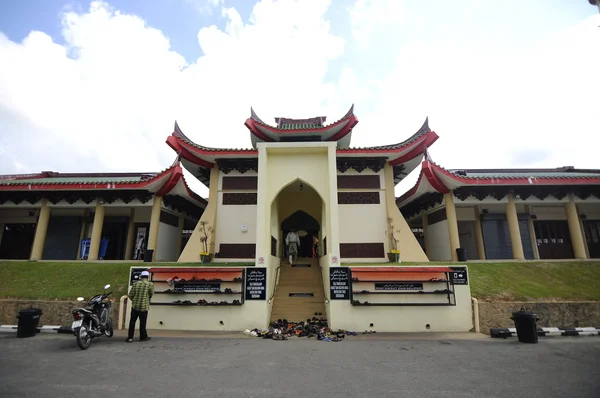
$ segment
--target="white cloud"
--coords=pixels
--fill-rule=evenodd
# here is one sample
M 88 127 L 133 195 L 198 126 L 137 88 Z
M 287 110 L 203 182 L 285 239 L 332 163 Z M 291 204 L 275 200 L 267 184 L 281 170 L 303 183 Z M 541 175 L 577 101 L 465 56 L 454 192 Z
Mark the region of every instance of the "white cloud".
M 377 131 L 395 130 L 400 132 L 398 139 L 419 127 L 426 116 L 430 116 L 430 126 L 441 136 L 431 149 L 433 160 L 448 168 L 497 167 L 556 167 L 564 165 L 573 165 L 578 167 L 599 168 L 597 153 L 600 129 L 597 94 L 600 90 L 600 81 L 595 70 L 600 63 L 600 17 L 596 15 L 575 26 L 546 39 L 543 45 L 525 51 L 490 49 L 485 52 L 475 53 L 456 44 L 436 48 L 417 44 L 403 50 L 396 60 L 396 69 L 382 81 L 383 89 L 373 112 L 362 116 L 361 124 Z M 411 187 L 418 176 L 415 172 L 397 188 L 397 194 Z M 522 153 L 532 151 L 531 162 Z M 376 135 L 378 142 L 390 137 Z M 356 134 L 357 140 L 372 138 Z
M 403 0 L 356 0 L 350 10 L 350 18 L 352 29 L 352 35 L 362 47 L 368 47 L 373 34 L 377 31 L 390 26 L 401 24 L 403 21 Z M 387 39 L 393 40 L 392 37 Z
M 32 32 L 22 43 L 16 44 L 0 34 L 0 59 L 8 62 L 0 62 L 0 121 L 2 128 L 0 146 L 3 152 L 16 155 L 0 161 L 2 173 L 15 171 L 17 162 L 36 172 L 41 168 L 62 171 L 133 170 L 150 171 L 163 168 L 171 163 L 175 155 L 164 141 L 172 131 L 173 120 L 177 119 L 187 135 L 200 144 L 219 147 L 250 147 L 249 133 L 243 125 L 252 105 L 263 115 L 297 115 L 328 112 L 341 116 L 349 103 L 334 112 L 327 106 L 328 98 L 333 97 L 331 86 L 323 82 L 329 60 L 339 57 L 343 52 L 345 41 L 329 33 L 329 24 L 322 19 L 330 1 L 299 2 L 291 0 L 273 2 L 267 0 L 256 5 L 249 24 L 244 25 L 237 11 L 231 8 L 222 10 L 229 23 L 224 32 L 213 26 L 199 29 L 198 40 L 205 55 L 187 66 L 183 57 L 170 49 L 168 41 L 161 32 L 145 25 L 139 17 L 123 14 L 100 2 L 93 2 L 86 13 L 70 11 L 63 15 L 63 33 L 67 44 L 62 46 L 53 42 L 44 32 Z M 197 182 L 193 188 L 206 196 L 207 190 Z
M 123 14 L 97 1 L 86 12 L 68 11 L 63 16 L 63 32 L 67 45 L 59 45 L 43 32 L 32 32 L 22 43 L 15 43 L 0 34 L 0 173 L 46 171 L 155 171 L 170 165 L 176 154 L 164 143 L 176 118 L 187 135 L 197 143 L 217 147 L 250 147 L 249 131 L 243 126 L 251 105 L 266 122 L 276 116 L 303 117 L 326 115 L 330 121 L 342 116 L 354 101 L 360 122 L 353 135 L 354 147 L 401 142 L 418 129 L 427 115 L 431 126 L 441 137 L 431 150 L 434 160 L 450 168 L 463 167 L 558 166 L 599 167 L 596 155 L 600 128 L 597 95 L 600 85 L 596 70 L 600 62 L 600 15 L 546 39 L 545 45 L 524 50 L 491 49 L 476 53 L 464 45 L 428 45 L 415 41 L 387 59 L 377 59 L 394 65 L 393 72 L 374 81 L 365 80 L 348 65 L 330 83 L 326 79 L 329 63 L 344 55 L 346 40 L 332 34 L 325 16 L 331 1 L 264 0 L 256 5 L 246 25 L 235 8 L 220 8 L 227 23 L 223 31 L 214 26 L 199 29 L 198 42 L 205 55 L 189 65 L 182 56 L 171 49 L 163 33 L 148 26 L 139 17 Z M 372 27 L 389 20 L 375 4 L 358 0 L 356 10 L 365 10 L 363 21 L 355 14 L 366 44 Z M 414 184 L 415 172 L 395 190 L 399 194 Z M 196 181 L 192 187 L 203 196 L 208 191 Z
M 212 15 L 214 9 L 224 4 L 224 0 L 184 0 L 184 4 L 185 3 L 193 7 L 198 13 Z

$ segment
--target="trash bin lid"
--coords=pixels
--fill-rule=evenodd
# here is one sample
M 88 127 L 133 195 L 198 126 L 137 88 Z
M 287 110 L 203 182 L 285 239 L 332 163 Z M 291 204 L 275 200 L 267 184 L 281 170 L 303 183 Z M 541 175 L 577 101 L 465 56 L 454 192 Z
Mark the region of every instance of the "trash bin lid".
M 25 315 L 29 314 L 34 315 L 40 315 L 42 314 L 42 310 L 38 308 L 27 308 L 19 310 L 19 314 L 21 315 Z
M 519 311 L 511 313 L 513 314 L 511 315 L 515 318 L 535 318 L 536 316 L 536 314 L 534 312 L 526 311 L 523 308 Z

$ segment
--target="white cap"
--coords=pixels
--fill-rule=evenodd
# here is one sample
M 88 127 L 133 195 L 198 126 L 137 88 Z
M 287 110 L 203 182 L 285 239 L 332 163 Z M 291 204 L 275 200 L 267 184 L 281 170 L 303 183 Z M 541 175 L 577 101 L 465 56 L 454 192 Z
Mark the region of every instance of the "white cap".
M 150 275 L 148 271 L 142 271 L 141 275 L 140 275 L 141 277 L 148 276 Z

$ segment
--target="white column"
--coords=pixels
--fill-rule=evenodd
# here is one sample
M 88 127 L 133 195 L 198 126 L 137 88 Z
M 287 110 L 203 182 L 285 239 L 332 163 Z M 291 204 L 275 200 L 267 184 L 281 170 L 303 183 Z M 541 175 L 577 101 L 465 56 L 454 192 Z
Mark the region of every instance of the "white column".
M 328 162 L 329 184 L 329 202 L 326 206 L 327 226 L 328 233 L 327 242 L 328 247 L 327 252 L 330 259 L 334 256 L 338 257 L 338 265 L 340 256 L 339 247 L 339 220 L 337 186 L 337 165 L 336 158 L 337 156 L 336 143 L 330 143 L 328 146 Z
M 268 203 L 268 183 L 267 178 L 268 172 L 267 167 L 268 163 L 267 154 L 267 150 L 265 146 L 257 143 L 258 153 L 258 175 L 257 198 L 257 208 L 256 253 L 255 260 L 257 266 L 263 266 L 258 262 L 261 257 L 265 259 L 265 264 L 270 258 L 270 224 L 271 212 Z

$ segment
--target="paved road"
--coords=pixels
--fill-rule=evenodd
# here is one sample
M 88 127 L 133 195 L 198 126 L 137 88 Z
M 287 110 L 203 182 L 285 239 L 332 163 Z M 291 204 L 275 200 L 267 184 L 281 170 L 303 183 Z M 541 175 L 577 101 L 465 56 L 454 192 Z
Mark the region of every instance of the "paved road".
M 499 340 L 487 338 L 473 339 L 406 338 L 396 339 L 349 337 L 337 344 L 297 338 L 286 341 L 275 341 L 256 338 L 199 338 L 155 337 L 151 342 L 126 344 L 121 337 L 95 340 L 88 351 L 79 350 L 73 337 L 66 335 L 39 335 L 33 338 L 17 339 L 14 335 L 0 334 L 0 397 L 71 397 L 112 396 L 152 398 L 159 397 L 290 397 L 294 396 L 357 397 L 553 397 L 600 397 L 600 337 L 546 338 L 536 345 L 519 344 L 515 339 Z

